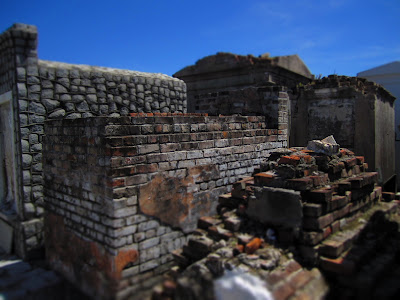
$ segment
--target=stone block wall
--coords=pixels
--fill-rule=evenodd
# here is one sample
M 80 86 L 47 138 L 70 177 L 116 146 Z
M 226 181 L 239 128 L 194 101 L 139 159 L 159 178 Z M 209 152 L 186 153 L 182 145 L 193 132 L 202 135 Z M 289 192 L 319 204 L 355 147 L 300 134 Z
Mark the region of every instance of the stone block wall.
M 26 95 L 26 91 L 23 86 L 18 82 L 18 72 L 24 70 L 30 66 L 37 64 L 37 30 L 35 26 L 20 24 L 15 24 L 0 35 L 0 98 L 7 101 L 4 105 L 2 109 L 7 107 L 7 111 L 2 112 L 2 114 L 9 114 L 14 122 L 8 135 L 12 136 L 13 141 L 7 141 L 7 143 L 13 143 L 13 167 L 15 174 L 7 174 L 7 178 L 15 177 L 12 208 L 14 209 L 14 214 L 10 215 L 8 210 L 6 218 L 2 217 L 2 222 L 5 222 L 12 226 L 14 238 L 14 251 L 21 256 L 25 256 L 25 240 L 28 244 L 31 242 L 29 234 L 25 236 L 23 223 L 29 218 L 25 215 L 24 198 L 22 188 L 23 182 L 21 169 L 22 163 L 22 156 L 20 144 L 21 136 L 19 125 L 19 100 Z M 29 228 L 35 228 L 35 223 Z M 39 231 L 42 226 L 38 226 Z
M 122 298 L 137 291 L 167 269 L 172 258 L 171 252 L 183 246 L 188 233 L 195 229 L 199 218 L 216 212 L 219 195 L 230 191 L 233 183 L 240 178 L 250 175 L 272 148 L 286 147 L 287 142 L 281 138 L 277 129 L 266 129 L 264 117 L 256 116 L 213 117 L 193 115 L 178 115 L 158 116 L 140 114 L 135 117 L 108 118 L 103 117 L 69 120 L 48 121 L 45 126 L 44 159 L 46 218 L 46 251 L 50 264 L 89 294 L 96 297 L 113 297 Z
M 37 29 L 33 26 L 17 24 L 0 35 L 0 59 L 1 63 L 0 78 L 0 92 L 12 92 L 12 106 L 14 110 L 15 128 L 15 142 L 17 150 L 16 161 L 18 161 L 18 203 L 17 221 L 13 224 L 16 230 L 15 251 L 23 258 L 43 246 L 43 194 L 42 143 L 45 120 L 65 118 L 70 119 L 104 115 L 111 116 L 124 116 L 134 112 L 186 113 L 186 86 L 183 81 L 161 74 L 154 74 L 125 70 L 60 63 L 38 60 L 37 55 Z

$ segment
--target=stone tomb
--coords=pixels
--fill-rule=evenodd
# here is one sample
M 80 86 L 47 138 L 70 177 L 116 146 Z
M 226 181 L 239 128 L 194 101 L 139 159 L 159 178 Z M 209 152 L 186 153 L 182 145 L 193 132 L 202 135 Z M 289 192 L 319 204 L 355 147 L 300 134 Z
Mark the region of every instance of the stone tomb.
M 273 149 L 286 146 L 285 135 L 279 135 L 278 129 L 266 129 L 265 116 L 247 116 L 211 117 L 203 115 L 167 114 L 140 114 L 133 117 L 110 118 L 100 117 L 71 120 L 57 120 L 46 122 L 44 144 L 44 184 L 46 212 L 45 219 L 45 239 L 47 260 L 53 268 L 62 274 L 87 294 L 98 299 L 118 298 L 130 295 L 158 280 L 160 274 L 169 269 L 172 263 L 172 251 L 182 247 L 186 242 L 188 234 L 197 228 L 197 222 L 200 217 L 215 214 L 219 195 L 229 192 L 234 182 L 253 173 L 260 165 L 261 160 Z

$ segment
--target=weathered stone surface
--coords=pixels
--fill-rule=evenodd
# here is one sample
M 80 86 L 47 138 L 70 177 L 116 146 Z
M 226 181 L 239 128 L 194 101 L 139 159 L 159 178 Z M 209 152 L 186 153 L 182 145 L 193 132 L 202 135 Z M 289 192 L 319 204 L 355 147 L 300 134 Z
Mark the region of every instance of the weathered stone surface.
M 301 225 L 302 219 L 302 208 L 300 192 L 278 188 L 262 187 L 255 187 L 255 197 L 250 199 L 246 213 L 250 217 L 264 223 L 287 227 L 297 227 Z

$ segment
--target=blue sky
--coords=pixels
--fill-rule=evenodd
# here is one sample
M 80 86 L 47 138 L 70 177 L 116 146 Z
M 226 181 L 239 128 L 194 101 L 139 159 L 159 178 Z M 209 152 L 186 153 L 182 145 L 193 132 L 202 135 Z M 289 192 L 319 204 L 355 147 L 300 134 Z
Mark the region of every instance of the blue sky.
M 222 51 L 246 55 L 251 54 L 256 56 L 268 52 L 272 56 L 298 54 L 308 66 L 312 73 L 325 75 L 334 74 L 355 76 L 357 72 L 400 59 L 400 0 L 394 0 L 271 0 L 194 1 L 190 0 L 116 0 L 112 1 L 92 0 L 47 1 L 3 0 L 0 4 L 0 32 L 17 22 L 37 25 L 39 33 L 38 58 L 71 63 L 94 65 L 160 73 L 171 75 L 187 65 L 193 64 L 200 58 Z

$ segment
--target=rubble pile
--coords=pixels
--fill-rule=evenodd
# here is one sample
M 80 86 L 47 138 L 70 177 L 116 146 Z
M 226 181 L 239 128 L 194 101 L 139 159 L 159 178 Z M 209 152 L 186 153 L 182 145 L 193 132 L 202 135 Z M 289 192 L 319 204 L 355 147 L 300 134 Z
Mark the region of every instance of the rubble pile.
M 301 297 L 309 296 L 313 299 L 321 299 L 328 293 L 328 286 L 319 270 L 315 268 L 309 269 L 303 268 L 293 255 L 290 250 L 277 247 L 274 234 L 269 228 L 258 222 L 248 218 L 236 208 L 231 210 L 223 208 L 220 215 L 201 218 L 198 223 L 199 227 L 190 238 L 187 245 L 173 253 L 175 260 L 183 271 L 176 280 L 173 299 L 214 299 L 214 281 L 228 272 L 236 272 L 240 274 L 251 274 L 261 279 L 266 285 L 274 299 L 304 299 Z M 153 299 L 167 299 L 165 289 L 158 289 L 153 295 Z M 222 195 L 220 201 L 225 202 L 226 195 Z
M 374 289 L 374 295 L 387 295 L 387 287 L 377 283 L 380 275 L 400 256 L 399 230 L 398 223 L 388 220 L 398 212 L 398 202 L 386 197 L 391 202 L 382 202 L 382 188 L 376 185 L 378 173 L 367 172 L 368 166 L 363 156 L 355 156 L 352 151 L 334 146 L 333 139 L 318 142 L 317 147 L 310 142 L 308 148 L 274 149 L 252 176 L 234 183 L 231 193 L 219 196 L 218 216 L 200 218 L 198 228 L 189 239 L 187 245 L 173 253 L 175 260 L 180 266 L 173 273 L 174 289 L 170 296 L 175 299 L 215 299 L 213 289 L 215 280 L 232 271 L 253 274 L 262 280 L 275 299 L 321 299 L 328 296 L 357 296 L 365 294 L 365 283 L 370 281 L 369 289 Z M 387 254 L 381 259 L 364 261 L 380 249 Z M 154 299 L 166 299 L 165 289 L 159 288 L 153 295 Z M 393 272 L 399 279 L 400 263 Z M 364 276 L 369 267 L 374 270 L 367 273 L 371 276 Z M 385 239 L 389 239 L 383 248 L 381 242 Z M 324 143 L 332 144 L 325 147 Z

